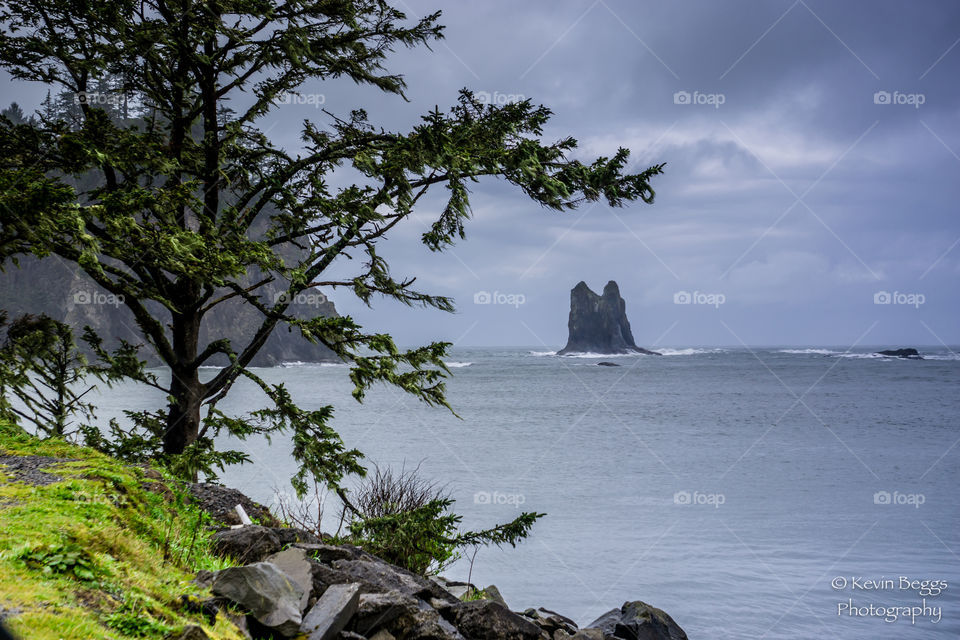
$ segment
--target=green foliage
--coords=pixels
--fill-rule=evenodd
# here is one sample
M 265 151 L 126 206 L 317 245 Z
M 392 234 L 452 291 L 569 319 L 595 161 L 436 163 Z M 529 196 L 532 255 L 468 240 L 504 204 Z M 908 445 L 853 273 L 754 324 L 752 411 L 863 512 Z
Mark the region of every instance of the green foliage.
M 443 489 L 419 476 L 418 469 L 397 473 L 376 468 L 375 473 L 358 490 L 349 525 L 348 541 L 387 561 L 421 574 L 438 573 L 461 556 L 461 550 L 468 546 L 509 544 L 513 546 L 528 536 L 533 524 L 546 514 L 525 512 L 511 522 L 478 532 L 459 532 L 459 526 L 463 518 L 450 510 L 454 502 Z
M 69 575 L 83 581 L 93 581 L 97 576 L 98 572 L 94 563 L 85 550 L 75 543 L 69 543 L 52 546 L 48 545 L 24 551 L 19 556 L 28 566 L 41 570 L 45 575 L 56 574 Z
M 121 633 L 126 636 L 135 637 L 150 637 L 163 638 L 168 636 L 172 630 L 170 626 L 159 621 L 154 618 L 146 601 L 139 593 L 129 593 L 124 595 L 123 605 L 116 611 L 103 617 L 106 626 Z
M 77 351 L 71 328 L 45 315 L 23 315 L 8 325 L 6 312 L 0 311 L 0 330 L 6 329 L 6 335 L 0 349 L 0 419 L 12 422 L 25 420 L 39 433 L 49 436 L 66 436 L 74 417 L 88 419 L 93 417 L 93 406 L 81 400 L 90 388 L 80 389 L 88 372 L 86 359 Z M 15 407 L 10 401 L 11 396 L 19 402 L 22 408 Z
M 513 521 L 480 531 L 458 532 L 462 516 L 449 511 L 454 501 L 446 498 L 431 501 L 423 506 L 374 518 L 357 517 L 350 524 L 350 541 L 382 559 L 420 574 L 437 573 L 460 557 L 460 550 L 468 546 L 509 544 L 513 546 L 528 536 L 533 524 L 546 514 L 524 512 Z

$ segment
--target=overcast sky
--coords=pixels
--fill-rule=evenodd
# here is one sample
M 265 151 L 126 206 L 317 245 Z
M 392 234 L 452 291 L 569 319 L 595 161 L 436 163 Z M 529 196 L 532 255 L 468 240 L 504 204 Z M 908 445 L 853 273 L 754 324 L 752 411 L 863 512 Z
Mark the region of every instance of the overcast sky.
M 444 254 L 431 253 L 417 241 L 442 201 L 442 190 L 419 211 L 418 218 L 380 246 L 398 276 L 417 276 L 422 289 L 455 297 L 459 311 L 453 315 L 377 303 L 371 312 L 342 291 L 331 295 L 341 313 L 351 314 L 369 329 L 392 332 L 404 345 L 442 338 L 464 345 L 564 345 L 570 289 L 582 279 L 598 293 L 609 279 L 618 281 L 638 344 L 645 346 L 740 345 L 932 345 L 960 343 L 957 290 L 960 273 L 960 2 L 947 1 L 690 1 L 676 2 L 532 0 L 449 3 L 408 0 L 396 3 L 413 18 L 442 8 L 447 39 L 432 48 L 397 52 L 390 69 L 406 75 L 410 102 L 340 82 L 303 88 L 323 95 L 324 107 L 340 114 L 361 106 L 388 129 L 407 130 L 429 109 L 450 107 L 462 86 L 500 100 L 526 96 L 555 110 L 546 137 L 576 136 L 585 159 L 630 147 L 637 169 L 666 161 L 666 175 L 656 179 L 657 203 L 613 210 L 601 204 L 562 214 L 542 210 L 517 190 L 493 179 L 474 186 L 468 237 Z M 308 105 L 284 105 L 264 126 L 274 138 L 295 146 L 302 118 L 325 119 L 324 113 Z M 10 93 L 35 107 L 43 95 L 42 89 L 21 87 Z M 490 292 L 491 304 L 475 304 L 478 292 Z

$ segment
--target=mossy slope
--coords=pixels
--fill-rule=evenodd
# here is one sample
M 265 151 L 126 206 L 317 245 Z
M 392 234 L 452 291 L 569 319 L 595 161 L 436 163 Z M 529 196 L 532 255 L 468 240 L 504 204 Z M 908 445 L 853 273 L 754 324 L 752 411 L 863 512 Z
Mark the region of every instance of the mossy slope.
M 87 640 L 131 638 L 164 638 L 190 624 L 202 626 L 211 638 L 225 640 L 243 637 L 221 614 L 213 626 L 199 614 L 188 613 L 179 601 L 182 595 L 205 596 L 191 581 L 198 569 L 221 569 L 225 563 L 209 554 L 208 516 L 199 510 L 174 483 L 153 471 L 129 466 L 91 450 L 57 440 L 40 441 L 13 427 L 0 424 L 0 456 L 47 456 L 73 459 L 45 467 L 42 471 L 60 478 L 51 484 L 32 485 L 18 480 L 8 467 L 0 466 L 0 611 L 18 637 L 40 640 Z

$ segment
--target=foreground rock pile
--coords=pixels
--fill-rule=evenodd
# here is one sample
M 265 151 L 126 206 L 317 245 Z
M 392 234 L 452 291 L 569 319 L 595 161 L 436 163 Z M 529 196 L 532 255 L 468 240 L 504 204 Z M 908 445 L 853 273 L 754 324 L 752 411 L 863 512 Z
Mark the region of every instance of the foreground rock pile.
M 215 598 L 193 604 L 209 616 L 228 615 L 252 638 L 302 638 L 313 640 L 684 640 L 688 637 L 667 614 L 640 601 L 630 602 L 603 615 L 582 630 L 570 619 L 546 609 L 528 609 L 520 613 L 511 611 L 493 586 L 482 591 L 483 599 L 461 600 L 478 592 L 473 586 L 437 578 L 428 579 L 385 562 L 357 548 L 327 544 L 311 534 L 293 529 L 248 526 L 223 531 L 214 536 L 217 551 L 247 564 L 213 573 L 203 572 L 196 578 L 199 585 L 209 586 Z M 185 631 L 182 639 L 198 640 L 206 637 L 198 626 Z

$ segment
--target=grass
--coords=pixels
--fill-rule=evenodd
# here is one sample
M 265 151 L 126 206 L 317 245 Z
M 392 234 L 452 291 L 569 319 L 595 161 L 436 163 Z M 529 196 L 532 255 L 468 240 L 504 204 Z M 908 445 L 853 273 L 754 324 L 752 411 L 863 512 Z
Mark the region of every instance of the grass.
M 221 615 L 213 627 L 199 614 L 187 613 L 178 602 L 182 594 L 202 598 L 210 595 L 190 582 L 199 569 L 216 570 L 228 565 L 209 553 L 209 517 L 193 505 L 176 483 L 139 467 L 130 467 L 94 451 L 54 439 L 41 441 L 14 427 L 0 424 L 0 455 L 36 455 L 76 459 L 44 468 L 62 479 L 49 485 L 35 486 L 17 481 L 0 464 L 0 610 L 19 612 L 6 621 L 18 637 L 42 640 L 112 640 L 122 638 L 164 638 L 190 624 L 201 626 L 215 640 L 241 639 L 239 630 Z

